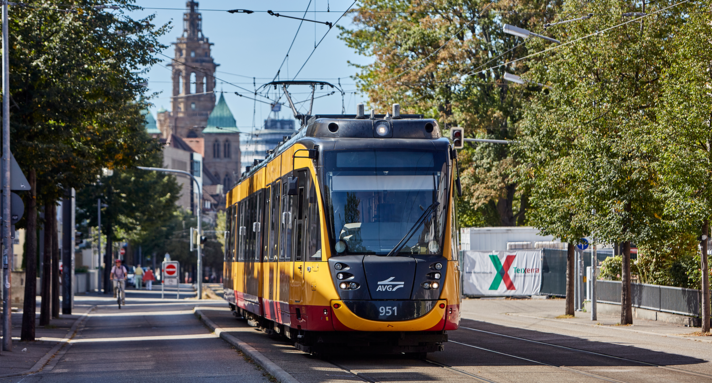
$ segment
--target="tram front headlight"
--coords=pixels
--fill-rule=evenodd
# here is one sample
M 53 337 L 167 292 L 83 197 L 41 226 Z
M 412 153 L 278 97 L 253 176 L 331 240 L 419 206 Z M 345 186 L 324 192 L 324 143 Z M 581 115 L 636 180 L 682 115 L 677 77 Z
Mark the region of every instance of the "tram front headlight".
M 339 285 L 341 289 L 345 289 L 344 290 L 348 288 L 348 284 L 345 282 L 341 282 L 343 283 L 339 283 L 341 284 Z
M 338 273 L 337 275 L 337 279 L 342 280 L 343 280 L 345 276 L 344 275 L 343 273 Z
M 379 122 L 375 127 L 375 132 L 377 136 L 381 137 L 385 137 L 390 135 L 391 128 L 387 122 Z
M 429 289 L 431 288 L 431 284 L 428 282 L 426 282 L 422 284 L 422 287 L 425 289 Z
M 434 273 L 433 276 L 434 279 L 439 279 L 441 278 L 441 274 L 439 273 Z
M 443 266 L 439 261 L 438 263 L 434 264 L 434 268 L 437 270 L 441 270 Z
M 349 286 L 349 288 L 353 290 L 358 289 L 359 285 L 359 284 L 355 282 L 351 282 Z
M 434 289 L 438 289 L 439 287 L 439 283 L 435 282 L 434 281 L 431 285 L 431 288 Z

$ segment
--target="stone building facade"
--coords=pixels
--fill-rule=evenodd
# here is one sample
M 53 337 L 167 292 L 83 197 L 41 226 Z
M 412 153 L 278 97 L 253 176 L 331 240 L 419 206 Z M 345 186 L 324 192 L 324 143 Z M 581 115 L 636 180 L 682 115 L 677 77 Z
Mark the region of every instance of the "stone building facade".
M 183 18 L 183 32 L 174 44 L 174 55 L 170 65 L 173 85 L 170 111 L 159 110 L 157 116 L 157 126 L 163 139 L 169 142 L 172 135 L 178 137 L 191 148 L 193 152 L 198 153 L 203 157 L 203 168 L 210 173 L 205 179 L 205 186 L 221 184 L 224 190 L 229 190 L 240 171 L 240 138 L 235 119 L 222 96 L 216 106 L 215 86 L 216 82 L 215 73 L 219 64 L 215 63 L 211 55 L 212 44 L 202 31 L 202 16 L 198 11 L 198 2 L 191 0 L 186 3 L 187 8 Z

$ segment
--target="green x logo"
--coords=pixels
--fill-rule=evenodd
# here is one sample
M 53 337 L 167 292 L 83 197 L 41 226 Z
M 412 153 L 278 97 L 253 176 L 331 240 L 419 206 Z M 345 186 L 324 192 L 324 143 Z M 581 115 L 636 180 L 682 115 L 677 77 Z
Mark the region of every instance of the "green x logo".
M 494 266 L 496 270 L 495 278 L 489 288 L 489 290 L 498 290 L 500 285 L 503 280 L 508 290 L 516 290 L 516 289 L 510 277 L 509 276 L 508 271 L 517 255 L 508 255 L 503 266 L 499 258 L 496 254 L 489 255 L 490 259 Z

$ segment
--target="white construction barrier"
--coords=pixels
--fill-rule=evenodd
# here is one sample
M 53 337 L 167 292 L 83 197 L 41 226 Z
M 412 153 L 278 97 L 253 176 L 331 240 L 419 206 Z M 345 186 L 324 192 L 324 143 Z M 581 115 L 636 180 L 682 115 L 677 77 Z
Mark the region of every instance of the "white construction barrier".
M 527 296 L 540 294 L 542 275 L 542 250 L 520 250 L 518 251 L 494 251 L 490 252 L 472 251 L 464 251 L 463 294 L 467 296 Z

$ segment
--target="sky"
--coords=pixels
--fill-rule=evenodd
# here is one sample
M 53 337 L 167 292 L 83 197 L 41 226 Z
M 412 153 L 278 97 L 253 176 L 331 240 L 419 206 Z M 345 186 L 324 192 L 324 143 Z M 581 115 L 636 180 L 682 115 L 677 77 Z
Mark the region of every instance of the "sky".
M 216 90 L 222 90 L 241 131 L 250 132 L 254 124 L 258 130 L 270 113 L 270 105 L 234 95 L 236 91 L 245 96 L 252 97 L 253 76 L 258 87 L 272 80 L 280 68 L 301 21 L 268 15 L 267 10 L 294 17 L 302 17 L 309 4 L 309 12 L 305 18 L 335 22 L 353 2 L 352 0 L 280 0 L 199 0 L 199 10 L 202 14 L 204 36 L 212 43 L 212 57 L 219 66 L 216 73 L 217 83 Z M 356 91 L 355 81 L 351 77 L 358 71 L 347 62 L 364 65 L 372 62 L 371 58 L 358 55 L 342 41 L 338 37 L 339 30 L 334 26 L 315 51 L 314 47 L 329 29 L 327 25 L 308 22 L 304 22 L 280 73 L 280 80 L 292 80 L 306 60 L 310 53 L 314 52 L 296 79 L 326 81 L 336 85 L 340 77 L 342 88 L 346 93 L 344 100 L 346 113 L 355 113 L 357 103 L 366 102 Z M 130 13 L 136 19 L 152 14 L 156 15 L 155 24 L 160 25 L 172 22 L 173 29 L 159 40 L 170 47 L 162 52 L 173 58 L 173 43 L 183 32 L 182 20 L 186 7 L 186 0 L 137 0 L 135 4 L 145 9 Z M 148 87 L 151 92 L 162 92 L 159 96 L 151 101 L 155 104 L 151 110 L 154 116 L 160 107 L 170 110 L 171 73 L 167 58 L 163 63 L 155 65 L 148 74 Z M 338 92 L 333 95 L 314 100 L 314 113 L 331 114 L 342 112 L 342 97 Z M 309 87 L 290 87 L 295 102 L 308 99 Z M 238 8 L 256 11 L 251 14 L 229 14 L 227 10 Z M 278 116 L 282 118 L 292 118 L 292 114 L 286 104 Z M 351 17 L 347 14 L 337 24 L 348 27 L 352 26 Z M 307 102 L 300 105 L 304 113 L 308 107 Z M 331 91 L 317 91 L 317 97 Z M 275 91 L 270 95 L 275 98 Z

